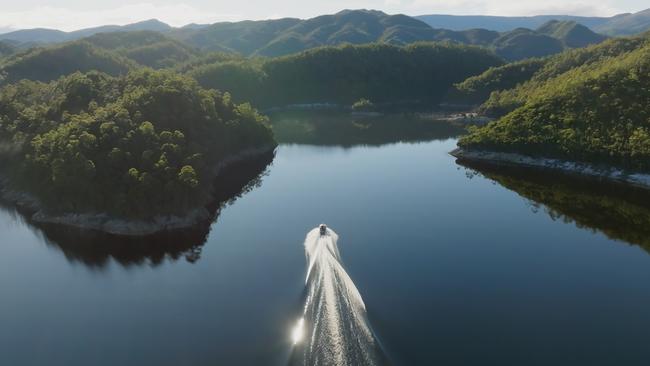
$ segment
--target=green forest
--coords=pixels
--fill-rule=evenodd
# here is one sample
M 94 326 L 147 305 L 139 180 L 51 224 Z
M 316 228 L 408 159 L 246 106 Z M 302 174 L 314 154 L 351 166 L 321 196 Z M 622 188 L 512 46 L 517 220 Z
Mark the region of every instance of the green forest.
M 60 212 L 105 212 L 119 217 L 142 218 L 183 213 L 206 204 L 212 192 L 213 168 L 225 158 L 247 149 L 271 148 L 276 145 L 267 119 L 255 109 L 304 103 L 332 103 L 372 107 L 377 103 L 409 102 L 438 103 L 454 84 L 505 62 L 486 49 L 447 43 L 417 43 L 406 46 L 378 44 L 323 47 L 280 58 L 247 58 L 231 53 L 201 51 L 157 32 L 138 31 L 105 33 L 53 46 L 13 49 L 0 62 L 0 157 L 3 161 L 2 174 L 8 176 L 13 186 L 32 193 L 50 210 Z
M 318 20 L 322 22 L 285 20 L 277 31 L 291 27 L 304 32 L 330 24 L 355 24 L 360 19 L 375 19 L 361 28 L 377 33 L 359 45 L 343 42 L 296 48 L 300 52 L 278 57 L 260 57 L 255 51 L 261 44 L 249 44 L 249 53 L 233 52 L 232 47 L 208 47 L 200 44 L 210 27 L 173 33 L 142 30 L 101 33 L 59 44 L 26 47 L 15 42 L 0 42 L 0 158 L 4 163 L 3 173 L 18 186 L 25 187 L 53 209 L 69 212 L 104 212 L 127 217 L 151 217 L 157 214 L 179 214 L 206 203 L 212 190 L 213 167 L 225 158 L 247 149 L 276 145 L 266 117 L 256 112 L 294 105 L 332 104 L 363 112 L 409 103 L 433 108 L 443 102 L 479 106 L 478 112 L 499 119 L 483 128 L 475 128 L 458 142 L 463 148 L 508 151 L 585 161 L 605 162 L 640 170 L 650 170 L 649 62 L 650 50 L 648 35 L 607 40 L 566 22 L 550 22 L 534 32 L 521 29 L 500 35 L 477 30 L 458 34 L 447 32 L 443 42 L 420 42 L 410 31 L 431 29 L 407 17 L 352 12 Z M 562 49 L 600 43 L 554 55 L 507 63 L 497 49 L 519 52 L 513 39 L 544 36 L 560 41 Z M 220 41 L 240 44 L 233 37 L 280 24 L 273 22 L 216 26 L 235 29 Z M 491 39 L 489 48 L 469 44 L 482 44 L 481 38 Z
M 75 73 L 49 83 L 24 80 L 0 89 L 0 140 L 6 146 L 12 146 L 2 156 L 13 183 L 32 192 L 49 207 L 63 212 L 105 212 L 125 217 L 147 218 L 159 214 L 182 214 L 193 208 L 205 205 L 210 198 L 214 167 L 223 159 L 246 149 L 274 146 L 274 141 L 266 120 L 247 104 L 235 105 L 228 94 L 201 88 L 193 79 L 166 71 L 139 70 L 120 77 L 113 77 L 99 72 Z
M 536 156 L 556 157 L 578 161 L 613 164 L 633 170 L 650 171 L 650 68 L 650 38 L 646 35 L 638 38 L 613 40 L 599 46 L 565 53 L 546 60 L 544 65 L 529 80 L 524 80 L 512 89 L 493 92 L 482 108 L 489 113 L 503 117 L 485 127 L 473 129 L 471 133 L 460 140 L 459 145 L 465 148 L 527 153 Z M 481 76 L 488 77 L 508 74 L 492 70 Z M 472 83 L 476 85 L 489 86 L 499 84 L 495 82 L 476 83 L 476 78 Z M 528 72 L 521 72 L 518 76 L 524 76 Z
M 206 88 L 221 88 L 230 91 L 235 99 L 249 101 L 260 107 L 283 106 L 293 104 L 322 103 L 334 103 L 350 105 L 364 98 L 376 103 L 385 103 L 418 100 L 431 104 L 439 103 L 453 84 L 480 73 L 491 67 L 502 65 L 503 61 L 485 49 L 446 43 L 416 43 L 405 47 L 382 44 L 375 44 L 356 46 L 351 45 L 319 48 L 293 55 L 269 59 L 235 60 L 195 66 L 186 72 Z

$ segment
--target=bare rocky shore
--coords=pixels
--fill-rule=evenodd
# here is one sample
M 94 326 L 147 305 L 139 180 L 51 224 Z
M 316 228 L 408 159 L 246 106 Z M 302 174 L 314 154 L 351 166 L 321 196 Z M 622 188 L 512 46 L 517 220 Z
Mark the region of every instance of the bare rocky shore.
M 93 230 L 115 235 L 130 236 L 144 236 L 162 232 L 190 228 L 211 218 L 210 212 L 204 207 L 194 209 L 183 216 L 171 215 L 159 215 L 146 220 L 136 220 L 117 217 L 104 213 L 54 213 L 44 207 L 38 198 L 28 193 L 10 189 L 6 178 L 1 178 L 0 183 L 0 198 L 14 205 L 32 221 L 38 223 L 62 225 L 87 230 Z M 275 149 L 275 145 L 269 145 L 260 148 L 248 149 L 224 159 L 214 167 L 214 178 L 218 177 L 224 169 L 234 164 L 250 158 L 254 158 L 271 152 Z
M 554 170 L 569 174 L 574 174 L 613 181 L 630 185 L 645 189 L 650 189 L 650 174 L 636 173 L 623 170 L 607 166 L 602 166 L 591 164 L 574 162 L 558 159 L 535 157 L 514 153 L 497 152 L 477 150 L 468 150 L 459 148 L 449 153 L 460 160 L 473 161 L 496 165 L 518 166 L 527 168 L 546 169 Z

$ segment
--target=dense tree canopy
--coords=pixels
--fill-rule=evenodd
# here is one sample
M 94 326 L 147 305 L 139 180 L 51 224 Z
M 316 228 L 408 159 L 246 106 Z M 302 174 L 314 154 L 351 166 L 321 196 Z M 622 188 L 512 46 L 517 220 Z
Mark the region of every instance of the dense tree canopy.
M 487 100 L 492 92 L 500 90 L 506 90 L 514 88 L 521 83 L 531 79 L 548 61 L 544 59 L 535 58 L 522 61 L 515 62 L 500 66 L 491 68 L 479 75 L 471 77 L 460 83 L 455 85 L 455 90 L 450 93 L 451 101 L 467 104 L 480 104 Z
M 609 40 L 599 45 L 576 50 L 567 51 L 557 55 L 541 59 L 533 59 L 516 62 L 493 68 L 480 75 L 470 78 L 456 86 L 455 96 L 473 103 L 485 103 L 480 107 L 483 113 L 494 116 L 502 116 L 524 104 L 528 97 L 534 94 L 546 82 L 575 68 L 600 62 L 617 57 L 625 53 L 637 49 L 647 42 L 647 37 L 637 37 L 633 38 L 621 38 Z
M 99 49 L 86 42 L 79 41 L 46 48 L 35 48 L 16 53 L 0 63 L 0 83 L 10 83 L 25 79 L 47 82 L 75 72 L 100 71 L 115 76 L 125 74 L 136 66 L 135 62 L 111 52 Z
M 101 49 L 114 51 L 119 54 L 142 65 L 158 69 L 172 67 L 189 60 L 199 55 L 198 51 L 178 41 L 173 40 L 160 33 L 151 31 L 136 31 L 134 32 L 122 32 L 100 33 L 84 39 L 84 41 L 89 43 Z
M 338 103 L 350 105 L 362 98 L 366 98 L 378 103 L 394 102 L 408 100 L 418 100 L 436 103 L 441 99 L 453 84 L 480 73 L 493 66 L 502 65 L 502 61 L 493 54 L 480 48 L 443 43 L 417 43 L 404 47 L 381 44 L 316 48 L 296 55 L 264 60 L 226 61 L 199 66 L 189 71 L 189 75 L 193 76 L 205 87 L 221 87 L 231 92 L 236 100 L 247 100 L 263 107 L 305 103 Z
M 262 117 L 248 105 L 234 105 L 227 94 L 201 88 L 192 79 L 168 72 L 143 71 L 131 72 L 125 77 L 115 78 L 102 73 L 76 73 L 47 84 L 29 81 L 21 81 L 0 90 L 0 141 L 15 148 L 1 156 L 8 161 L 13 180 L 34 193 L 51 207 L 68 211 L 101 211 L 129 217 L 149 217 L 156 214 L 183 213 L 192 208 L 205 204 L 210 194 L 214 166 L 227 156 L 249 148 L 272 147 L 273 139 Z
M 644 40 L 636 40 L 625 44 L 635 43 L 640 46 L 629 52 L 623 52 L 615 57 L 598 57 L 553 77 L 549 77 L 546 82 L 536 82 L 518 87 L 515 94 L 521 102 L 514 110 L 498 121 L 476 130 L 459 142 L 462 147 L 522 152 L 530 154 L 565 158 L 582 161 L 611 163 L 637 170 L 650 171 L 650 67 L 650 44 Z M 573 59 L 578 54 L 570 53 L 555 61 L 559 66 L 566 57 Z

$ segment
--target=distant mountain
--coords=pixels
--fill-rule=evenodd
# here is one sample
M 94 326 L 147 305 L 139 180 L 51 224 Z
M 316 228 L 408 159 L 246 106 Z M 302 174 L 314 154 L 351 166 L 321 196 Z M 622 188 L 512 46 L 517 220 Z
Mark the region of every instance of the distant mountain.
M 548 22 L 553 20 L 564 21 L 574 21 L 593 29 L 607 22 L 611 18 L 599 17 L 585 17 L 561 15 L 547 15 L 524 17 L 486 16 L 467 16 L 445 15 L 421 15 L 414 18 L 421 20 L 435 28 L 442 28 L 459 31 L 476 28 L 486 29 L 501 32 L 511 31 L 520 28 L 536 29 Z
M 110 25 L 91 28 L 70 32 L 68 34 L 68 40 L 73 40 L 82 38 L 101 33 L 123 31 L 151 31 L 164 32 L 174 29 L 171 26 L 156 19 L 147 20 L 122 26 Z
M 551 20 L 535 30 L 524 28 L 520 28 L 507 32 L 502 33 L 490 45 L 498 55 L 508 60 L 519 60 L 534 57 L 542 57 L 559 53 L 567 49 L 585 47 L 594 44 L 600 43 L 607 39 L 605 36 L 595 33 L 588 28 L 573 21 L 563 21 Z
M 23 43 L 53 43 L 67 41 L 67 33 L 59 30 L 40 28 L 19 30 L 0 35 L 0 40 L 8 40 Z
M 338 13 L 304 20 L 292 18 L 260 21 L 225 22 L 208 25 L 190 24 L 181 28 L 173 28 L 155 19 L 124 26 L 105 26 L 70 32 L 40 29 L 18 31 L 0 36 L 0 41 L 4 38 L 17 42 L 55 43 L 79 39 L 100 34 L 142 30 L 155 32 L 169 37 L 163 45 L 161 39 L 152 40 L 153 35 L 106 36 L 104 40 L 112 39 L 119 44 L 133 37 L 149 41 L 141 56 L 124 55 L 148 66 L 163 67 L 189 58 L 190 49 L 236 53 L 246 56 L 261 56 L 274 57 L 292 54 L 318 47 L 345 44 L 387 43 L 397 45 L 403 45 L 421 41 L 444 41 L 490 48 L 506 60 L 517 60 L 530 57 L 539 57 L 557 53 L 569 48 L 581 47 L 602 41 L 604 37 L 573 21 L 550 21 L 542 24 L 540 29 L 519 28 L 506 32 L 500 32 L 484 29 L 455 30 L 435 28 L 417 19 L 403 15 L 390 15 L 376 10 L 345 10 Z M 156 54 L 163 58 L 167 52 L 171 55 L 163 63 L 151 56 Z
M 570 48 L 580 48 L 603 42 L 608 37 L 595 33 L 585 26 L 573 21 L 565 21 L 551 20 L 537 29 L 538 33 L 544 34 L 563 41 L 565 45 Z
M 649 29 L 650 29 L 650 9 L 649 9 L 633 14 L 623 14 L 612 18 L 606 23 L 594 28 L 598 32 L 609 35 L 631 35 L 641 33 Z
M 380 42 L 400 45 L 421 41 L 449 41 L 463 44 L 483 46 L 494 49 L 497 54 L 509 60 L 516 60 L 529 57 L 539 57 L 557 53 L 566 49 L 600 42 L 606 38 L 574 22 L 547 22 L 541 31 L 520 28 L 506 33 L 501 33 L 484 29 L 474 29 L 459 31 L 444 29 L 434 29 L 422 21 L 403 15 L 389 15 L 379 11 L 367 10 L 346 10 L 333 15 L 326 15 L 304 20 L 290 18 L 265 21 L 250 21 L 231 23 L 217 23 L 208 27 L 196 28 L 186 28 L 169 32 L 170 36 L 203 50 L 230 50 L 246 56 L 282 56 L 321 46 L 337 45 L 346 43 L 357 44 Z
M 197 28 L 184 28 L 175 31 L 170 35 L 177 39 L 204 50 L 213 51 L 226 51 L 238 52 L 247 55 L 251 54 L 268 44 L 286 30 L 300 22 L 299 19 L 288 19 L 283 19 L 263 21 L 249 21 L 216 23 L 207 27 Z
M 497 54 L 508 60 L 519 60 L 532 57 L 541 57 L 559 53 L 566 50 L 562 40 L 528 29 L 523 28 L 519 28 L 512 31 L 504 33 L 494 41 L 493 46 Z
M 3 34 L 0 34 L 0 40 L 9 40 L 22 43 L 57 43 L 75 40 L 90 36 L 99 33 L 121 31 L 130 31 L 145 30 L 162 32 L 171 30 L 172 27 L 158 20 L 152 19 L 123 26 L 113 25 L 109 25 L 85 29 L 69 32 L 65 32 L 58 30 L 42 28 L 19 30 Z
M 650 9 L 632 14 L 622 14 L 611 17 L 585 17 L 561 15 L 550 15 L 523 17 L 481 16 L 426 15 L 417 16 L 416 18 L 425 22 L 435 28 L 442 28 L 459 31 L 476 28 L 480 28 L 502 32 L 510 31 L 519 28 L 537 29 L 551 20 L 576 22 L 598 33 L 613 36 L 638 34 L 650 29 Z
M 315 47 L 347 43 L 358 44 L 377 42 L 386 42 L 396 44 L 403 44 L 423 40 L 432 40 L 436 37 L 433 29 L 423 22 L 404 15 L 388 15 L 380 11 L 366 10 L 347 10 L 331 15 L 325 15 L 305 20 L 291 18 L 263 21 L 248 21 L 232 23 L 217 23 L 208 27 L 183 29 L 171 32 L 175 38 L 202 49 L 211 50 L 229 49 L 245 55 L 274 56 L 290 54 Z
M 210 26 L 210 24 L 204 24 L 190 23 L 180 28 L 183 29 L 199 29 L 204 28 Z

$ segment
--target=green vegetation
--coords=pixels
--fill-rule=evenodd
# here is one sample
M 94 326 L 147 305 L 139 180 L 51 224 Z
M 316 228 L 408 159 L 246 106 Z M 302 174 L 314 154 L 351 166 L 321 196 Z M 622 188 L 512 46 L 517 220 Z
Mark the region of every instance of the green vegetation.
M 495 48 L 497 54 L 508 60 L 519 60 L 532 57 L 542 57 L 548 55 L 556 54 L 562 52 L 565 48 L 563 42 L 559 39 L 527 29 L 520 28 L 504 34 L 494 41 L 493 47 Z
M 217 23 L 205 28 L 181 30 L 172 34 L 178 39 L 199 48 L 212 51 L 230 50 L 246 56 L 261 56 L 276 57 L 300 52 L 309 49 L 322 46 L 334 46 L 344 44 L 361 44 L 377 42 L 386 42 L 394 44 L 403 44 L 426 40 L 435 41 L 433 29 L 421 21 L 402 15 L 391 16 L 379 11 L 365 10 L 347 10 L 331 15 L 326 15 L 304 20 L 286 18 L 277 20 L 259 21 L 248 21 L 232 23 Z
M 229 61 L 200 66 L 191 70 L 187 73 L 198 80 L 201 85 L 208 88 L 220 87 L 231 92 L 236 100 L 250 101 L 258 107 L 284 106 L 290 104 L 331 103 L 350 105 L 362 98 L 370 99 L 375 103 L 391 103 L 410 100 L 438 103 L 455 82 L 459 82 L 470 76 L 479 74 L 490 67 L 503 64 L 501 60 L 486 50 L 474 47 L 448 44 L 417 43 L 403 47 L 381 44 L 354 46 L 324 47 L 306 51 L 296 55 L 270 59 L 255 59 L 248 61 Z
M 125 74 L 135 67 L 135 63 L 125 58 L 110 52 L 99 49 L 86 42 L 74 42 L 59 46 L 32 49 L 14 54 L 0 63 L 0 76 L 2 83 L 10 83 L 25 79 L 47 82 L 75 72 L 100 71 L 115 76 Z
M 142 65 L 158 69 L 172 67 L 189 60 L 198 55 L 198 52 L 192 48 L 180 42 L 171 39 L 160 33 L 149 31 L 136 31 L 132 32 L 122 32 L 100 33 L 84 39 L 84 41 L 102 49 L 111 50 Z
M 560 22 L 552 21 L 535 30 L 521 28 L 500 33 L 492 30 L 466 28 L 455 30 L 434 28 L 422 21 L 405 15 L 389 15 L 380 11 L 368 10 L 346 10 L 335 14 L 320 16 L 305 20 L 288 18 L 260 21 L 222 22 L 210 25 L 175 28 L 154 20 L 123 26 L 105 26 L 81 30 L 69 33 L 45 29 L 24 30 L 2 35 L 8 39 L 25 45 L 31 43 L 54 43 L 78 40 L 88 36 L 87 41 L 100 48 L 115 50 L 141 64 L 155 68 L 172 67 L 174 63 L 186 61 L 198 51 L 234 53 L 247 57 L 278 57 L 297 53 L 313 48 L 351 44 L 385 43 L 395 45 L 404 45 L 419 42 L 450 42 L 489 48 L 502 58 L 512 61 L 532 57 L 539 57 L 557 53 L 569 48 L 581 47 L 602 41 L 604 37 L 579 24 L 569 21 Z M 136 46 L 144 49 L 134 50 L 133 39 L 149 40 L 146 44 L 142 43 Z
M 367 10 L 347 10 L 331 15 L 327 15 L 305 20 L 286 19 L 250 22 L 219 23 L 206 27 L 195 29 L 183 29 L 170 33 L 172 37 L 203 50 L 236 52 L 246 56 L 263 56 L 274 57 L 292 54 L 316 47 L 349 44 L 364 44 L 378 42 L 398 45 L 402 45 L 425 41 L 434 42 L 446 41 L 461 44 L 482 46 L 494 50 L 499 56 L 509 60 L 517 60 L 532 57 L 538 57 L 559 53 L 567 48 L 580 47 L 600 42 L 605 38 L 574 22 L 550 22 L 537 31 L 528 29 L 518 29 L 502 33 L 481 29 L 459 30 L 435 29 L 423 22 L 404 15 L 388 15 L 382 12 Z
M 593 32 L 588 28 L 573 21 L 563 21 L 553 20 L 546 23 L 536 30 L 537 32 L 545 34 L 562 41 L 566 47 L 573 48 L 580 48 L 603 42 L 607 37 Z
M 500 90 L 506 90 L 514 88 L 524 81 L 529 80 L 546 64 L 547 60 L 534 58 L 511 63 L 501 66 L 491 68 L 482 74 L 471 77 L 460 83 L 455 85 L 455 89 L 452 93 L 453 95 L 452 99 L 465 103 L 474 104 L 480 104 L 489 98 L 491 93 Z
M 496 122 L 475 130 L 459 142 L 464 148 L 516 152 L 581 161 L 612 164 L 635 170 L 650 171 L 650 112 L 647 107 L 650 103 L 650 43 L 646 36 L 634 39 L 617 40 L 581 51 L 574 51 L 549 59 L 546 65 L 528 81 L 511 90 L 492 94 L 486 109 L 513 110 Z
M 4 41 L 0 41 L 0 58 L 3 57 L 13 54 L 17 50 L 15 46 L 9 42 Z
M 214 167 L 225 158 L 246 149 L 272 146 L 273 139 L 263 117 L 248 105 L 234 105 L 229 95 L 199 87 L 194 80 L 174 73 L 142 70 L 117 78 L 98 72 L 76 73 L 47 84 L 25 80 L 0 89 L 0 142 L 15 147 L 3 155 L 4 169 L 13 183 L 34 194 L 53 210 L 68 212 L 105 212 L 124 217 L 148 218 L 160 214 L 182 214 L 193 208 L 202 206 L 210 200 Z
M 480 110 L 485 114 L 500 117 L 522 105 L 531 93 L 533 93 L 549 80 L 580 66 L 589 65 L 613 58 L 636 49 L 646 42 L 645 37 L 636 38 L 621 38 L 609 40 L 599 45 L 587 47 L 582 49 L 570 50 L 557 55 L 541 59 L 534 59 L 519 61 L 490 69 L 480 75 L 472 77 L 457 85 L 453 95 L 457 98 L 477 104 L 484 103 Z

